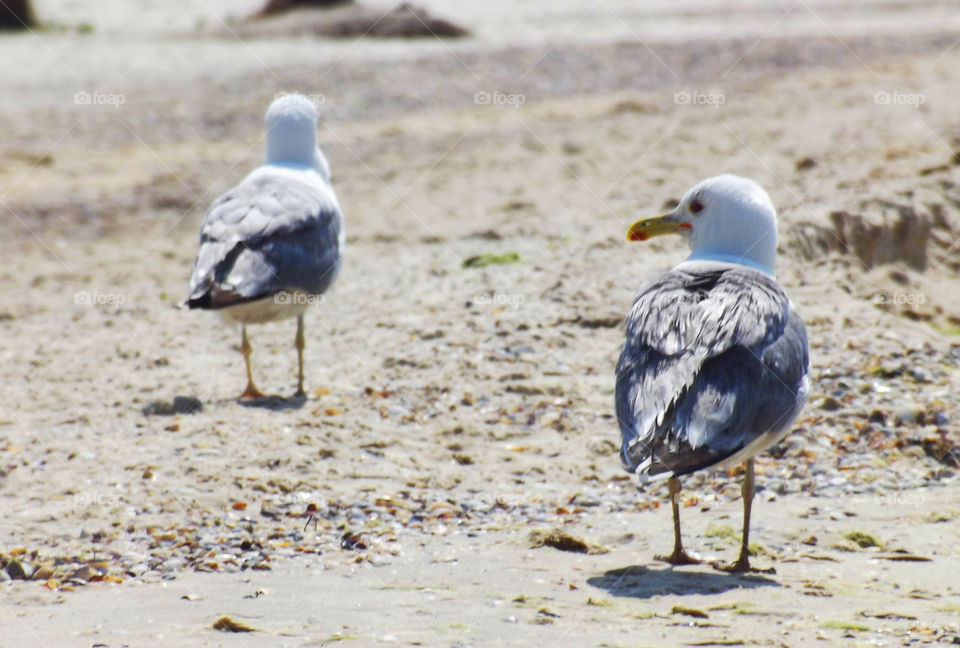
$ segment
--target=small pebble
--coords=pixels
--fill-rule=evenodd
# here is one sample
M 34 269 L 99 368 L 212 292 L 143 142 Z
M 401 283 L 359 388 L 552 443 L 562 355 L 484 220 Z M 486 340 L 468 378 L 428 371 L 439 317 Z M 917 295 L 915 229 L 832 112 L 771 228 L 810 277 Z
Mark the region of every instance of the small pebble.
M 42 580 L 46 581 L 54 575 L 54 570 L 48 567 L 40 567 L 32 574 L 31 579 L 34 580 Z
M 911 445 L 903 449 L 902 454 L 907 457 L 914 459 L 922 459 L 926 457 L 926 453 L 923 448 L 919 445 Z
M 842 408 L 842 404 L 835 397 L 830 396 L 825 398 L 824 398 L 820 405 L 820 408 L 825 411 L 836 411 Z
M 149 571 L 149 566 L 145 563 L 139 563 L 130 567 L 127 571 L 130 575 L 134 577 L 138 577 Z
M 29 563 L 16 560 L 11 560 L 6 567 L 6 572 L 11 579 L 18 580 L 24 580 L 29 579 L 33 572 L 33 568 Z
M 902 425 L 913 425 L 922 422 L 924 414 L 923 409 L 916 406 L 905 406 L 895 412 L 894 417 L 897 424 Z

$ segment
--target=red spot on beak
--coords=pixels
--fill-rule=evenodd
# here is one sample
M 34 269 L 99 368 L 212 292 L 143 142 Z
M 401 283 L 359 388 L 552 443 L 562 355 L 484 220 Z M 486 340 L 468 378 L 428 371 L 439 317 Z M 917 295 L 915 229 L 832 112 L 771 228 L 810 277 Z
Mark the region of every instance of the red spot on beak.
M 680 223 L 678 226 L 679 229 L 692 229 L 692 225 L 688 223 Z
M 649 238 L 647 234 L 641 231 L 631 232 L 629 239 L 631 241 L 645 241 Z

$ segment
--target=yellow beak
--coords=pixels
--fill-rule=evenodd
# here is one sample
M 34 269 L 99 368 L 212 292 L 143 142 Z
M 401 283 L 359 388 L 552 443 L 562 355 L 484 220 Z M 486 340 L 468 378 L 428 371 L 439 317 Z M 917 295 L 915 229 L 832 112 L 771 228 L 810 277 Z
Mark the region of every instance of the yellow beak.
M 629 229 L 627 233 L 627 241 L 645 241 L 651 237 L 676 233 L 692 228 L 690 223 L 679 221 L 673 213 L 669 213 L 655 217 L 641 220 L 634 223 Z

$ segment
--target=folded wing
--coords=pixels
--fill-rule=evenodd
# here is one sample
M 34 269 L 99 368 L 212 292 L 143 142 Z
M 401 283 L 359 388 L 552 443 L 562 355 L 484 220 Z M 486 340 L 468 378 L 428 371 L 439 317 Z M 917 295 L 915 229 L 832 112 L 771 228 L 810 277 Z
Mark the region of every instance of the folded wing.
M 219 308 L 267 297 L 282 291 L 301 291 L 313 294 L 323 293 L 334 280 L 340 268 L 343 239 L 343 218 L 332 188 L 315 174 L 265 167 L 252 174 L 239 185 L 216 200 L 206 214 L 201 227 L 199 250 L 193 268 L 187 305 L 193 308 Z
M 730 264 L 701 262 L 687 263 L 644 284 L 636 298 L 627 320 L 627 339 L 617 367 L 616 410 L 623 438 L 621 457 L 626 469 L 643 474 L 684 474 L 718 463 L 742 450 L 763 435 L 787 429 L 805 400 L 809 364 L 805 328 L 777 282 L 763 273 Z

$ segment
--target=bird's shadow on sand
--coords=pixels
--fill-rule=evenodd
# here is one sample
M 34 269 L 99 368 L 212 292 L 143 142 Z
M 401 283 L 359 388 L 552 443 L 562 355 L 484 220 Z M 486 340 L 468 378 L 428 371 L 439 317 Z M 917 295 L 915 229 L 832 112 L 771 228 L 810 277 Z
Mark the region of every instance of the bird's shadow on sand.
M 247 400 L 237 399 L 235 402 L 243 407 L 263 409 L 274 411 L 294 410 L 302 408 L 308 399 L 306 395 L 294 395 L 289 397 L 285 397 L 278 395 L 271 395 L 264 397 L 251 400 Z
M 204 408 L 203 403 L 200 399 L 194 396 L 187 396 L 179 395 L 170 400 L 155 400 L 148 403 L 142 407 L 143 414 L 147 416 L 172 416 L 184 414 L 194 414 L 202 412 Z
M 656 569 L 636 565 L 607 571 L 602 575 L 589 578 L 587 584 L 607 591 L 611 596 L 645 599 L 661 595 L 715 594 L 733 589 L 765 587 L 782 587 L 778 582 L 764 576 L 755 574 L 742 574 L 738 575 L 703 571 L 690 571 L 667 567 Z

